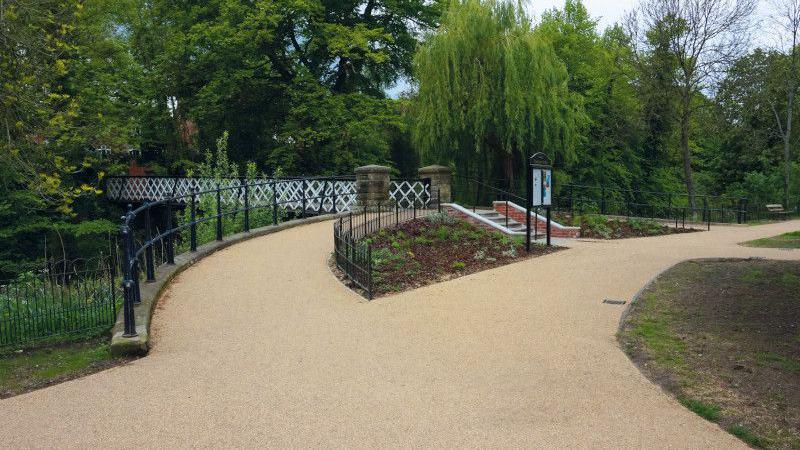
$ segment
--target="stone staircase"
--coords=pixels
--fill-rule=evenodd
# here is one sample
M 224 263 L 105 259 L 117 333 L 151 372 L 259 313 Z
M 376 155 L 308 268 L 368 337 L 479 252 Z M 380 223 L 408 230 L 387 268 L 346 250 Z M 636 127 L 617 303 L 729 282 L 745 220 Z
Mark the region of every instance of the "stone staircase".
M 520 233 L 524 234 L 526 231 L 526 227 L 523 219 L 523 223 L 521 223 L 494 210 L 476 210 L 474 213 L 515 233 Z
M 526 215 L 525 209 L 509 201 L 507 211 L 505 202 L 494 202 L 493 209 L 481 209 L 471 210 L 453 203 L 441 205 L 451 214 L 481 226 L 511 235 L 525 235 L 526 231 L 525 221 Z M 581 230 L 577 227 L 568 227 L 551 220 L 551 236 L 557 238 L 578 238 Z M 544 237 L 547 232 L 547 225 L 545 216 L 531 214 L 532 233 Z

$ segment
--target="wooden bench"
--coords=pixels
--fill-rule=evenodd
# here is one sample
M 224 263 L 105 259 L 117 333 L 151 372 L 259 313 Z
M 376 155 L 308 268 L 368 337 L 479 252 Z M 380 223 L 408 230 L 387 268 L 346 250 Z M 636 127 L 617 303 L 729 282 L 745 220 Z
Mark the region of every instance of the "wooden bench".
M 768 213 L 774 217 L 779 217 L 783 219 L 787 218 L 789 214 L 789 211 L 786 211 L 783 205 L 779 204 L 768 204 L 764 206 L 766 207 Z

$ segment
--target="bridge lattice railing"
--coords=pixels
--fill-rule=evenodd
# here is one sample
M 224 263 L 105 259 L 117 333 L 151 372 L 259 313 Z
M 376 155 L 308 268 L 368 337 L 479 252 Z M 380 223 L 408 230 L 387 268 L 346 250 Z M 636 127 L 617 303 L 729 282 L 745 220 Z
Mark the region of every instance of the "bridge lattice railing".
M 350 179 L 284 179 L 262 178 L 246 180 L 235 178 L 222 178 L 156 177 L 109 177 L 107 184 L 107 197 L 111 200 L 123 202 L 151 202 L 175 199 L 175 203 L 185 204 L 193 192 L 207 192 L 220 188 L 222 202 L 243 204 L 244 198 L 244 183 L 249 185 L 249 202 L 254 205 L 265 205 L 275 201 L 288 209 L 301 210 L 305 201 L 306 210 L 329 213 L 350 211 L 357 201 L 356 182 Z M 430 184 L 423 180 L 394 180 L 390 183 L 389 196 L 402 208 L 409 208 L 413 205 L 428 205 L 431 201 Z

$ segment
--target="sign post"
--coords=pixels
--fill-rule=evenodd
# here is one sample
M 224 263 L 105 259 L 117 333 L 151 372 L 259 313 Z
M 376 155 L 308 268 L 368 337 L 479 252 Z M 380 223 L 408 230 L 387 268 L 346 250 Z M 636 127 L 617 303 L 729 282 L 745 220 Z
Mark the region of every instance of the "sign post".
M 548 157 L 542 153 L 536 153 L 531 157 L 527 173 L 526 231 L 526 249 L 529 253 L 531 244 L 531 210 L 533 207 L 537 208 L 544 207 L 546 211 L 547 226 L 546 231 L 546 242 L 549 247 L 551 244 L 551 210 L 553 194 L 553 175 L 552 166 Z

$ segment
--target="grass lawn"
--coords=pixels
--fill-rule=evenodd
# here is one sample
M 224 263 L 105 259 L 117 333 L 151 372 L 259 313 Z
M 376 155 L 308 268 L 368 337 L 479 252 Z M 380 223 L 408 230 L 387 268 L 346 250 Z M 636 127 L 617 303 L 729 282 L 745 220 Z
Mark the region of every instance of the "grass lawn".
M 121 364 L 130 360 L 123 358 L 113 358 L 109 352 L 109 337 L 103 336 L 81 342 L 77 342 L 17 352 L 7 353 L 0 355 L 0 398 L 5 398 L 97 372 L 113 366 Z
M 662 275 L 647 289 L 633 306 L 619 334 L 622 347 L 650 379 L 661 385 L 690 410 L 722 427 L 755 448 L 800 449 L 800 262 L 757 260 L 700 260 L 682 263 Z
M 753 247 L 778 248 L 800 248 L 800 230 L 791 232 L 776 236 L 751 241 L 743 243 L 742 245 Z

